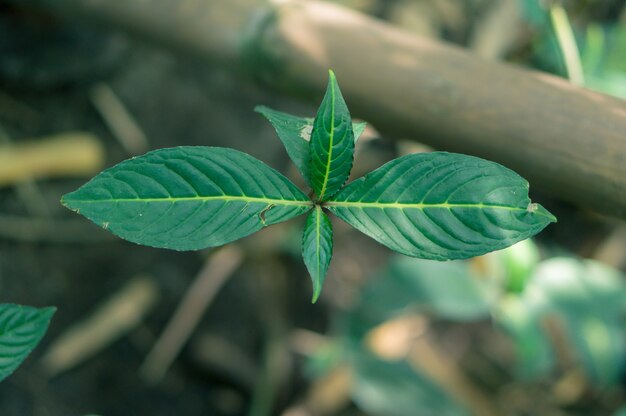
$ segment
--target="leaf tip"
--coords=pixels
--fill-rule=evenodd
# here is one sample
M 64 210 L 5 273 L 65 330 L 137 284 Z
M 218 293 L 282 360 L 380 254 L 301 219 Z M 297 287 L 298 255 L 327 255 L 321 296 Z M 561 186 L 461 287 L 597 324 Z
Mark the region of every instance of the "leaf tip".
M 317 302 L 321 293 L 321 285 L 314 285 L 314 288 L 311 303 L 314 304 Z
M 55 313 L 56 313 L 57 309 L 55 306 L 50 306 L 48 307 L 44 307 L 39 310 L 41 318 L 46 321 L 46 325 L 48 325 Z
M 550 223 L 555 223 L 557 222 L 557 218 L 540 204 L 530 202 L 527 207 L 527 211 L 532 214 L 535 214 L 543 216 L 547 218 Z

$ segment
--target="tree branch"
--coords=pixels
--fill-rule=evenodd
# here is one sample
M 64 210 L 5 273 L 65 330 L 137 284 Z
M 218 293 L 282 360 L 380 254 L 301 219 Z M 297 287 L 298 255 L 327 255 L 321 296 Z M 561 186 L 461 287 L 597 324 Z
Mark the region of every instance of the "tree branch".
M 435 41 L 419 38 L 384 23 L 338 6 L 316 1 L 288 0 L 151 0 L 20 0 L 20 4 L 43 6 L 56 13 L 99 21 L 110 27 L 120 28 L 211 61 L 237 68 L 271 87 L 319 100 L 323 92 L 327 68 L 334 68 L 353 114 L 369 121 L 388 136 L 414 139 L 441 149 L 472 154 L 500 162 L 528 178 L 532 186 L 582 206 L 626 218 L 626 102 L 574 86 L 565 80 L 549 75 L 482 60 L 460 49 Z

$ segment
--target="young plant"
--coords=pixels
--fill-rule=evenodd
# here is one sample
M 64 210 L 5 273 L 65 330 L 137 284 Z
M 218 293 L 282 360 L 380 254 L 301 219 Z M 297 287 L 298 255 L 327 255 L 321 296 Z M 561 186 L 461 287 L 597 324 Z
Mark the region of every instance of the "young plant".
M 330 76 L 326 93 L 314 119 L 301 118 L 262 107 L 257 108 L 274 126 L 289 155 L 313 191 L 310 198 L 281 174 L 248 154 L 233 149 L 210 147 L 179 147 L 157 150 L 123 162 L 99 174 L 81 188 L 62 197 L 63 204 L 124 239 L 144 245 L 179 250 L 195 250 L 222 245 L 251 234 L 267 226 L 309 213 L 305 227 L 302 248 L 303 257 L 313 282 L 313 303 L 319 296 L 332 255 L 332 226 L 328 216 L 330 212 L 391 249 L 410 256 L 439 260 L 462 259 L 504 248 L 537 233 L 557 219 L 540 205 L 531 202 L 528 197 L 528 183 L 514 172 L 496 163 L 469 156 L 442 152 L 408 155 L 392 161 L 345 186 L 352 167 L 355 142 L 365 125 L 353 123 L 333 72 L 329 71 Z

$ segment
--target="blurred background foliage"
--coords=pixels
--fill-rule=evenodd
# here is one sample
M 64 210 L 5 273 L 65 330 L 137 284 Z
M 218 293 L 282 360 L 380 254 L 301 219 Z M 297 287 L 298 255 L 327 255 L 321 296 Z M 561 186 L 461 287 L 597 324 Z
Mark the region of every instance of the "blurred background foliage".
M 450 375 L 457 370 L 440 368 L 432 358 L 445 360 L 445 352 L 428 351 L 428 326 L 459 325 L 490 321 L 489 331 L 502 332 L 515 353 L 512 365 L 505 356 L 489 355 L 507 374 L 490 389 L 505 390 L 507 383 L 550 383 L 565 401 L 586 390 L 609 390 L 620 384 L 626 361 L 624 318 L 626 311 L 626 278 L 621 272 L 596 261 L 558 256 L 540 262 L 537 247 L 530 239 L 510 248 L 471 260 L 442 263 L 403 257 L 395 258 L 365 286 L 355 307 L 339 319 L 336 343 L 340 343 L 343 355 L 337 361 L 350 363 L 356 375 L 352 393 L 354 400 L 368 412 L 379 415 L 434 414 L 469 414 L 444 393 L 450 386 L 477 410 L 481 408 L 472 396 L 471 380 L 457 374 L 451 383 Z M 466 357 L 458 357 L 461 366 L 470 365 Z M 540 406 L 529 414 L 543 414 Z M 533 397 L 539 404 L 542 398 Z
M 277 225 L 224 251 L 173 253 L 135 246 L 115 239 L 59 208 L 58 199 L 99 169 L 148 149 L 186 144 L 234 147 L 248 152 L 298 179 L 270 126 L 251 110 L 259 103 L 312 117 L 314 107 L 241 81 L 227 69 L 214 67 L 140 43 L 127 35 L 0 2 L 0 152 L 5 170 L 0 166 L 0 282 L 2 301 L 59 307 L 48 338 L 22 369 L 0 386 L 0 415 L 136 414 L 165 415 L 426 415 L 626 415 L 626 228 L 622 222 L 581 210 L 545 195 L 533 195 L 560 218 L 538 238 L 473 260 L 438 263 L 397 256 L 335 221 L 335 253 L 320 303 L 310 306 L 310 283 L 299 259 L 301 226 Z M 503 61 L 571 78 L 577 67 L 582 75 L 575 83 L 626 99 L 626 4 L 617 0 L 335 0 L 339 4 L 375 16 L 416 35 L 455 43 L 486 59 Z M 371 170 L 399 154 L 430 150 L 413 142 L 386 140 L 370 125 L 359 142 L 355 172 Z M 65 154 L 61 163 L 31 162 L 43 143 L 42 154 Z M 170 330 L 189 326 L 189 332 Z

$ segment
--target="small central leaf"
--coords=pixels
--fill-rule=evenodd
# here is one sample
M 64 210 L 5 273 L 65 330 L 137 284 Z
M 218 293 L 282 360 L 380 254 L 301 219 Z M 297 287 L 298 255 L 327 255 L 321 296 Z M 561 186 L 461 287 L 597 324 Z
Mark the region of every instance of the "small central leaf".
M 307 218 L 303 238 L 302 248 L 304 261 L 311 276 L 313 284 L 313 293 L 312 302 L 315 303 L 320 295 L 324 280 L 331 260 L 333 244 L 332 237 L 332 226 L 328 217 L 323 211 L 321 207 L 317 205 Z
M 310 186 L 311 182 L 309 171 L 309 144 L 314 122 L 314 119 L 309 117 L 301 117 L 282 112 L 263 106 L 256 106 L 255 111 L 261 114 L 271 123 L 283 144 L 289 156 L 305 180 Z M 355 143 L 366 128 L 367 123 L 363 122 L 353 122 L 352 126 Z
M 316 194 L 319 201 L 323 201 L 333 196 L 343 185 L 347 181 L 352 167 L 354 154 L 354 137 L 350 114 L 338 86 L 334 73 L 329 70 L 329 80 L 326 93 L 315 118 L 309 146 L 310 159 L 309 170 L 312 187 Z
M 284 221 L 307 212 L 312 206 L 311 200 L 285 177 L 262 162 L 244 153 L 231 149 L 208 147 L 179 147 L 159 150 L 123 162 L 101 173 L 81 188 L 63 197 L 63 204 L 117 235 L 132 242 L 151 246 L 181 250 L 195 250 L 222 245 L 253 233 L 268 225 Z

